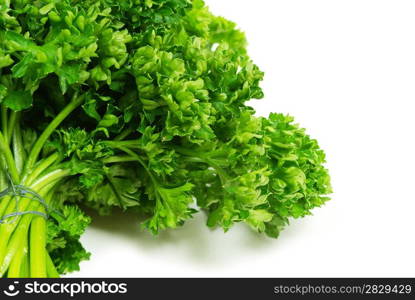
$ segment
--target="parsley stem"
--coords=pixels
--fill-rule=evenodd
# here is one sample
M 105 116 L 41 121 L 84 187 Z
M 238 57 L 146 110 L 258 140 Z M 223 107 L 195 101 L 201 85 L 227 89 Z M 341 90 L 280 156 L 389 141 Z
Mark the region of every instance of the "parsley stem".
M 129 149 L 123 147 L 119 147 L 117 148 L 123 151 L 132 157 L 133 157 L 141 164 L 148 174 L 153 183 L 156 188 L 159 186 L 158 183 L 157 179 L 154 176 L 151 171 L 139 155 L 138 155 Z
M 47 274 L 49 278 L 59 278 L 60 276 L 60 275 L 56 269 L 56 268 L 48 252 L 46 252 L 46 266 Z
M 24 184 L 32 184 L 37 177 L 42 173 L 50 166 L 54 163 L 59 159 L 59 155 L 56 151 L 55 153 L 46 158 L 39 162 L 39 163 L 27 177 L 23 179 Z
M 70 170 L 64 169 L 58 169 L 54 171 L 53 171 L 37 180 L 32 184 L 31 183 L 30 188 L 36 191 L 44 188 L 53 183 L 55 183 L 64 178 L 70 175 Z
M 24 255 L 23 257 L 22 264 L 20 272 L 20 278 L 27 278 L 30 276 L 29 265 L 29 252 L 28 248 L 24 251 Z M 28 247 L 28 238 L 26 237 L 25 247 L 27 247 Z
M 13 141 L 12 145 L 15 164 L 19 174 L 21 174 L 26 156 L 26 155 L 23 144 L 23 140 L 21 132 L 20 121 L 20 114 L 18 114 L 17 117 L 17 121 L 14 127 L 13 134 Z
M 44 278 L 47 276 L 46 259 L 46 221 L 44 217 L 38 216 L 34 216 L 30 226 L 30 276 L 36 278 Z M 39 207 L 38 211 L 45 213 L 44 207 Z
M 16 123 L 19 118 L 20 112 L 11 111 L 10 116 L 8 122 L 7 131 L 3 134 L 5 134 L 6 141 L 10 144 L 13 132 L 16 125 Z
M 104 144 L 108 146 L 116 148 L 123 147 L 133 147 L 138 148 L 138 140 L 128 140 L 118 141 L 112 140 L 114 141 L 103 141 Z
M 122 131 L 119 135 L 114 138 L 114 141 L 120 141 L 124 139 L 134 132 L 134 130 L 130 127 Z
M 1 105 L 1 116 L 2 130 L 5 135 L 8 131 L 8 114 L 7 107 L 3 105 Z
M 7 141 L 2 133 L 0 131 L 0 149 L 5 159 L 7 167 L 7 170 L 4 171 L 9 173 L 14 183 L 20 182 L 19 181 L 19 173 L 16 167 L 16 166 L 13 155 L 7 142 Z
M 53 120 L 47 127 L 40 136 L 33 147 L 29 155 L 25 165 L 23 174 L 26 175 L 36 162 L 37 159 L 44 145 L 51 135 L 61 123 L 65 120 L 67 116 L 77 108 L 82 102 L 84 98 L 76 95 L 72 100 Z
M 6 169 L 5 165 L 6 165 L 5 159 L 0 154 L 0 191 L 3 191 L 6 187 L 7 189 L 8 183 L 6 174 L 4 170 Z
M 2 217 L 3 216 L 5 211 L 9 204 L 10 200 L 12 197 L 8 195 L 6 195 L 2 200 L 0 204 L 0 217 Z
M 13 235 L 10 240 L 10 242 L 3 246 L 0 250 L 0 263 L 1 261 L 0 270 L 0 277 L 4 276 L 4 275 L 11 263 L 13 258 L 17 253 L 19 248 L 21 248 L 21 244 L 23 240 L 27 237 L 28 229 L 29 231 L 30 222 L 33 216 L 34 215 L 28 214 L 23 216 L 19 222 L 18 221 L 19 225 L 13 233 Z M 31 208 L 35 209 L 39 203 L 32 203 Z
M 39 195 L 43 196 L 47 194 L 56 184 L 61 179 L 70 174 L 70 172 L 66 170 L 57 170 L 45 176 L 40 179 L 30 186 L 30 189 L 37 191 Z M 4 249 L 8 243 L 10 237 L 18 225 L 20 226 L 20 221 L 27 216 L 17 217 L 15 222 L 11 223 L 5 224 L 0 225 L 0 263 L 3 259 L 5 254 Z M 38 202 L 24 197 L 20 197 L 16 199 L 17 196 L 9 198 L 7 209 L 5 210 L 5 214 L 9 214 L 16 211 L 16 200 L 18 203 L 17 211 L 26 211 L 28 207 L 34 203 L 38 205 Z
M 0 240 L 0 278 L 4 275 L 4 271 L 8 268 L 12 258 L 16 253 L 16 249 L 20 248 L 20 243 L 23 238 L 27 236 L 30 223 L 34 215 L 32 214 L 27 214 L 22 216 L 16 217 L 16 219 L 13 223 L 3 224 L 0 227 L 0 236 L 2 237 Z M 18 201 L 18 206 L 17 211 L 24 211 L 28 210 L 33 211 L 38 211 L 44 207 L 40 207 L 40 203 L 27 198 L 21 197 Z M 38 194 L 44 198 L 55 185 L 56 181 L 48 184 L 39 184 L 35 190 L 36 186 L 31 186 L 31 189 L 38 191 Z M 8 214 L 14 212 L 16 208 L 14 202 L 9 204 L 6 213 Z
M 214 169 L 221 180 L 222 184 L 225 184 L 228 180 L 229 178 L 225 171 L 217 164 L 211 159 L 201 153 L 195 152 L 197 151 L 193 151 L 180 147 L 174 147 L 174 150 L 183 155 L 187 156 L 187 158 L 194 161 L 195 162 L 199 162 L 204 163 L 208 165 Z
M 8 269 L 8 277 L 13 278 L 17 278 L 22 277 L 22 268 L 27 257 L 28 249 L 28 239 L 26 234 L 23 239 L 22 238 L 21 243 L 18 248 L 17 251 L 16 255 L 12 258 L 10 265 Z
M 119 155 L 121 156 L 113 156 L 103 159 L 103 163 L 106 164 L 116 163 L 123 162 L 131 162 L 136 161 L 136 158 L 130 156 L 124 155 L 126 156 Z

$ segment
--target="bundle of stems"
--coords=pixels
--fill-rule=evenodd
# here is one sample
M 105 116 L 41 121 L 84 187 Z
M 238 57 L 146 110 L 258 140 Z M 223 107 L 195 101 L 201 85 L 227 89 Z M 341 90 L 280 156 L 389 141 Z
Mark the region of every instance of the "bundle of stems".
M 62 158 L 57 152 L 46 157 L 39 159 L 41 151 L 51 134 L 58 128 L 61 123 L 81 102 L 81 98 L 75 98 L 55 118 L 37 139 L 30 151 L 25 151 L 20 122 L 20 112 L 13 112 L 2 105 L 1 112 L 0 151 L 0 191 L 10 190 L 10 192 L 0 199 L 0 259 L 0 277 L 58 277 L 59 275 L 46 248 L 47 232 L 47 219 L 43 216 L 47 215 L 47 206 L 53 206 L 54 191 L 61 181 L 69 175 L 69 171 L 61 168 Z M 28 191 L 32 191 L 37 194 L 43 199 L 43 203 L 34 198 L 22 195 L 13 191 L 13 187 L 18 185 L 25 187 Z

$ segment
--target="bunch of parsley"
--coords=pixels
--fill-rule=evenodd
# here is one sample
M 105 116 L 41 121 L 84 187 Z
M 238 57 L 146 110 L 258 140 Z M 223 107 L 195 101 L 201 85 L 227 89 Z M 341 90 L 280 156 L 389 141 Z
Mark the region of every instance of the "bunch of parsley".
M 249 100 L 264 97 L 260 85 L 263 74 L 247 55 L 245 35 L 231 21 L 212 15 L 201 0 L 6 0 L 0 3 L 0 191 L 10 191 L 0 199 L 0 277 L 54 277 L 79 269 L 79 262 L 90 257 L 78 240 L 91 220 L 78 206 L 94 208 L 102 214 L 109 214 L 116 208 L 134 212 L 146 218 L 142 225 L 156 235 L 161 230 L 180 227 L 200 209 L 208 215 L 208 227 L 222 227 L 226 232 L 235 222 L 245 222 L 255 230 L 276 238 L 291 217 L 297 218 L 310 214 L 311 209 L 322 205 L 331 191 L 329 176 L 323 165 L 325 158 L 316 141 L 312 139 L 287 116 L 271 113 L 268 118 L 256 117 L 254 109 L 244 104 Z M 22 191 L 37 195 L 37 199 L 26 196 Z

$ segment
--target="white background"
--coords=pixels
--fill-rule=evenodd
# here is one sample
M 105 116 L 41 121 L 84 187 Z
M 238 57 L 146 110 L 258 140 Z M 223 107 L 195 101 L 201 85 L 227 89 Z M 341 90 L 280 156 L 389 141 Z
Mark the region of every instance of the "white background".
M 92 254 L 91 260 L 82 264 L 82 271 L 70 276 L 134 277 L 277 276 L 415 276 L 415 127 L 414 123 L 415 75 L 415 1 L 349 0 L 345 1 L 275 0 L 207 0 L 213 12 L 233 20 L 246 32 L 250 45 L 249 50 L 253 60 L 267 73 L 263 85 L 266 95 L 266 99 L 252 103 L 260 115 L 266 115 L 272 111 L 290 113 L 315 138 L 326 151 L 334 189 L 333 200 L 323 207 L 314 211 L 314 216 L 292 222 L 277 241 L 255 234 L 243 225 L 238 225 L 225 235 L 221 230 L 211 231 L 204 225 L 205 219 L 202 214 L 179 230 L 166 232 L 155 238 L 145 232 L 141 232 L 134 217 L 121 215 L 109 218 L 98 218 L 83 237 L 83 243 Z

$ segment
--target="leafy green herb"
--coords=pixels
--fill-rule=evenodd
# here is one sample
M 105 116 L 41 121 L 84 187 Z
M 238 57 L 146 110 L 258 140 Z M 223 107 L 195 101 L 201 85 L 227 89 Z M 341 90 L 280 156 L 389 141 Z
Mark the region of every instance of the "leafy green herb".
M 244 222 L 257 231 L 276 238 L 291 219 L 308 215 L 312 209 L 325 203 L 331 190 L 328 172 L 324 167 L 325 158 L 316 141 L 312 139 L 288 116 L 272 113 L 268 118 L 256 117 L 254 109 L 246 105 L 247 100 L 263 98 L 260 83 L 264 75 L 248 56 L 245 37 L 232 22 L 211 14 L 202 0 L 147 0 L 143 1 L 81 0 L 9 0 L 0 5 L 0 191 L 9 191 L 0 201 L 0 277 L 54 277 L 79 269 L 79 263 L 90 256 L 78 241 L 91 220 L 80 209 L 86 205 L 102 214 L 111 214 L 114 208 L 133 212 L 145 218 L 142 226 L 155 234 L 162 230 L 180 227 L 198 211 L 204 211 L 208 216 L 207 226 L 229 230 L 236 222 Z M 12 191 L 15 185 L 41 197 L 41 202 Z

